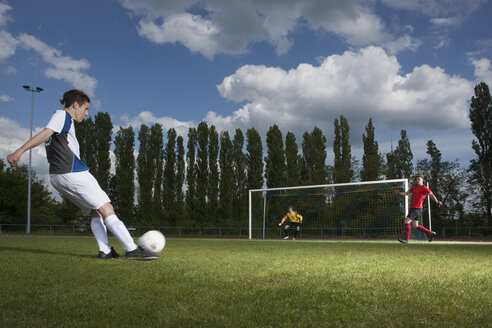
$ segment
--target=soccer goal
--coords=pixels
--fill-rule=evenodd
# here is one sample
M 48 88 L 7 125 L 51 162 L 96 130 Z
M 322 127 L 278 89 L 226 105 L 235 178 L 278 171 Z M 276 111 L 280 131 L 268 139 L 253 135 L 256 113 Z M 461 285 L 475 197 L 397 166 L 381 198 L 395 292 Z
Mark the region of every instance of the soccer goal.
M 277 238 L 283 235 L 283 227 L 277 226 L 291 205 L 304 218 L 300 234 L 304 238 L 392 238 L 400 235 L 403 228 L 403 219 L 408 210 L 408 197 L 402 197 L 395 194 L 394 189 L 408 190 L 408 179 L 395 179 L 390 180 L 303 186 L 257 189 L 249 190 L 249 239 L 258 238 Z

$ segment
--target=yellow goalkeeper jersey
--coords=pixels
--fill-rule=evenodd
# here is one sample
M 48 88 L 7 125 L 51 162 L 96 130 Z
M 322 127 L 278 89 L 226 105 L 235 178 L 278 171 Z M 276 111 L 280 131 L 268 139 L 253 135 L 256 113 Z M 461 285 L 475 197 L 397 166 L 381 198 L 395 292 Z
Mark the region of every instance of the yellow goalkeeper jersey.
M 293 211 L 292 213 L 288 212 L 282 219 L 281 223 L 283 224 L 286 219 L 288 218 L 290 222 L 298 223 L 302 223 L 303 217 L 299 214 L 297 212 Z

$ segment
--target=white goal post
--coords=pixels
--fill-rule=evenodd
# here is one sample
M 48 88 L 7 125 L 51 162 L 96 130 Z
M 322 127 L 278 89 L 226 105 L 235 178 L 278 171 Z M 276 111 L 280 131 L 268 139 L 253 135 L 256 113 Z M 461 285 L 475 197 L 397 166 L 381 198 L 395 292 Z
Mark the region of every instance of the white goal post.
M 365 203 L 361 205 L 361 211 L 368 207 L 372 208 L 363 214 L 369 219 L 372 213 L 380 213 L 384 211 L 385 202 L 394 202 L 397 197 L 393 192 L 394 189 L 401 189 L 408 190 L 408 179 L 393 179 L 386 180 L 330 184 L 254 189 L 249 189 L 249 222 L 248 226 L 249 232 L 248 238 L 253 240 L 253 220 L 256 220 L 255 224 L 261 231 L 261 238 L 265 238 L 265 230 L 273 228 L 266 228 L 266 222 L 269 221 L 269 226 L 273 226 L 272 220 L 279 218 L 268 218 L 267 207 L 267 203 L 269 199 L 284 197 L 285 199 L 282 204 L 293 199 L 296 203 L 305 202 L 305 208 L 314 207 L 318 205 L 325 208 L 324 212 L 316 217 L 318 224 L 322 225 L 326 217 L 332 217 L 332 213 L 337 206 L 336 197 L 345 197 L 343 205 L 347 208 L 356 207 L 359 200 L 362 195 L 372 195 L 369 197 L 365 197 Z M 402 204 L 400 206 L 394 205 L 390 214 L 396 216 L 408 214 L 408 196 L 401 197 Z M 254 204 L 254 197 L 258 200 L 262 200 L 263 204 Z M 305 222 L 309 222 L 310 217 L 305 217 Z M 287 212 L 286 206 L 281 207 Z M 392 199 L 389 192 L 394 194 Z M 261 199 L 257 194 L 261 192 Z M 262 220 L 261 225 L 257 221 Z M 253 212 L 256 211 L 255 219 Z M 378 209 L 373 208 L 380 205 Z M 403 221 L 399 221 L 401 226 Z M 320 225 L 321 232 L 323 228 Z

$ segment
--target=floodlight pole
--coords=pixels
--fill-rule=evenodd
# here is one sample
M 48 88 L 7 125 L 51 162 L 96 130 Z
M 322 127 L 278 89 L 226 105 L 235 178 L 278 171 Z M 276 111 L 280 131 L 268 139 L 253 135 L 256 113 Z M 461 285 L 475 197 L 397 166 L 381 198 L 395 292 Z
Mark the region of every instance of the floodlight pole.
M 32 152 L 30 148 L 29 152 L 28 173 L 28 194 L 27 215 L 26 234 L 29 234 L 31 231 L 31 195 L 32 173 L 31 175 L 32 169 Z M 30 139 L 32 138 L 33 124 L 33 120 L 34 98 L 34 93 L 43 91 L 43 89 L 39 87 L 33 89 L 29 86 L 25 85 L 22 87 L 27 91 L 31 92 L 31 100 L 30 123 Z

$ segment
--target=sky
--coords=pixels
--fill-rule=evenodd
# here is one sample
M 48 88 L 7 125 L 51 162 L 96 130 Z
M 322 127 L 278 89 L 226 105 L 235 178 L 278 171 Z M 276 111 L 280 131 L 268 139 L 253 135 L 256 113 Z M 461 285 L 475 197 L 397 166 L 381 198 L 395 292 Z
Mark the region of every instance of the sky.
M 341 114 L 348 118 L 354 155 L 360 160 L 362 155 L 362 132 L 369 118 L 373 119 L 381 152 L 386 153 L 396 144 L 401 129 L 407 129 L 415 160 L 427 158 L 426 141 L 432 138 L 446 160 L 459 160 L 465 167 L 474 156 L 471 146 L 472 136 L 467 116 L 474 85 L 482 80 L 492 86 L 492 2 L 485 0 L 346 0 L 268 0 L 185 0 L 181 1 L 161 0 L 43 0 L 0 1 L 0 157 L 4 159 L 29 137 L 30 95 L 21 86 L 43 87 L 44 91 L 35 95 L 34 128 L 38 132 L 46 125 L 52 112 L 60 107 L 58 100 L 67 89 L 78 88 L 91 95 L 91 114 L 100 111 L 109 112 L 116 127 L 122 126 L 161 123 L 166 130 L 173 127 L 185 138 L 188 129 L 203 120 L 215 125 L 219 131 L 256 127 L 264 139 L 269 126 L 277 123 L 284 133 L 291 131 L 295 133 L 300 144 L 303 132 L 319 126 L 327 136 L 328 162 L 332 161 L 333 120 Z M 41 177 L 46 177 L 48 168 L 44 147 L 33 150 L 33 166 Z M 28 163 L 25 155 L 21 162 Z

